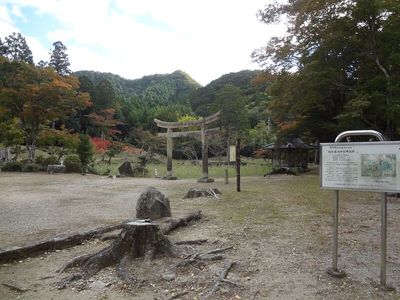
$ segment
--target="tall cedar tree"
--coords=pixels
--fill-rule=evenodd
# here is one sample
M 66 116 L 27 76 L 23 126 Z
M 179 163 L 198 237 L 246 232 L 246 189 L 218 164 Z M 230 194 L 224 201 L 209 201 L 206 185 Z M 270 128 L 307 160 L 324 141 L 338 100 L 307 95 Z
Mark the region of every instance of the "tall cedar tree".
M 246 106 L 246 98 L 241 95 L 241 91 L 239 88 L 232 85 L 226 85 L 217 95 L 215 106 L 217 112 L 219 110 L 221 111 L 221 115 L 219 123 L 221 127 L 224 131 L 227 145 L 227 153 L 229 153 L 229 147 L 233 139 L 239 137 L 241 133 L 248 129 L 249 125 L 248 114 Z M 229 160 L 229 154 L 227 158 Z
M 34 64 L 33 59 L 32 53 L 29 47 L 26 42 L 25 38 L 19 33 L 14 32 L 5 38 L 5 42 L 0 42 L 0 55 L 7 57 L 10 61 L 24 62 L 32 65 Z
M 58 41 L 53 43 L 54 48 L 50 54 L 51 54 L 50 63 L 49 61 L 49 66 L 53 67 L 58 74 L 62 76 L 66 76 L 71 74 L 71 70 L 69 68 L 70 64 L 67 52 L 67 47 L 60 41 Z

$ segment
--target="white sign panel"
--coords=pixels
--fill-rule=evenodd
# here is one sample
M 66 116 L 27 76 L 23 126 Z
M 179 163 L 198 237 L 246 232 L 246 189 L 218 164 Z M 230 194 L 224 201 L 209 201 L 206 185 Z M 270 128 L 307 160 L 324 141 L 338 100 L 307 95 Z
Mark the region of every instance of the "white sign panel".
M 376 191 L 381 192 L 400 192 L 400 142 L 369 142 L 367 143 L 331 143 L 321 144 L 320 153 L 321 157 L 320 164 L 321 187 L 329 189 L 346 190 Z
M 230 162 L 232 162 L 236 161 L 236 146 L 234 145 L 230 145 Z

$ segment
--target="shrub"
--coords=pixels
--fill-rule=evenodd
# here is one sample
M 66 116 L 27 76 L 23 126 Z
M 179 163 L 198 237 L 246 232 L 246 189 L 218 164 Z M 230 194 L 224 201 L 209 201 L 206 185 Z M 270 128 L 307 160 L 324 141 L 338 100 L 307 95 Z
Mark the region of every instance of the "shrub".
M 42 170 L 42 166 L 38 164 L 33 163 L 29 163 L 27 164 L 22 167 L 22 171 L 27 172 L 37 172 Z
M 43 166 L 44 158 L 45 160 L 44 156 L 40 155 L 38 155 L 37 157 L 36 155 L 35 162 L 36 164 L 41 165 Z
M 65 158 L 64 163 L 65 167 L 66 165 L 66 171 L 69 172 L 73 172 L 78 173 L 82 172 L 82 165 L 78 155 L 69 155 Z
M 49 165 L 56 165 L 60 164 L 60 163 L 56 156 L 49 156 L 47 157 L 43 160 L 43 161 L 41 165 L 45 167 L 47 167 Z
M 2 171 L 7 172 L 15 172 L 22 171 L 22 166 L 23 166 L 21 162 L 13 161 L 12 161 L 4 164 L 1 168 Z

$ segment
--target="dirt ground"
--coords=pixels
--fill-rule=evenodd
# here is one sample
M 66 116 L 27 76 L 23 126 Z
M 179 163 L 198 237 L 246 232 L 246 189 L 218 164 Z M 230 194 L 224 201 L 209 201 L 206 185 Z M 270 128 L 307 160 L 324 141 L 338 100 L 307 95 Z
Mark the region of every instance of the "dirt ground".
M 190 264 L 184 267 L 175 267 L 181 260 L 174 258 L 158 257 L 149 265 L 138 259 L 134 261 L 131 269 L 133 277 L 137 279 L 135 286 L 129 286 L 115 276 L 115 268 L 106 268 L 88 280 L 79 280 L 64 289 L 58 290 L 54 284 L 69 274 L 59 274 L 55 271 L 73 257 L 93 252 L 106 246 L 109 242 L 93 240 L 72 248 L 45 253 L 39 256 L 0 265 L 0 299 L 170 299 L 180 293 L 186 293 L 178 299 L 275 299 L 399 299 L 400 275 L 400 201 L 390 197 L 388 207 L 388 245 L 387 282 L 397 289 L 393 293 L 379 290 L 380 258 L 380 195 L 372 193 L 341 192 L 339 236 L 339 267 L 347 272 L 347 277 L 340 279 L 330 277 L 325 271 L 331 265 L 332 229 L 331 202 L 332 192 L 319 189 L 317 172 L 299 176 L 250 177 L 242 178 L 242 193 L 236 193 L 234 179 L 226 186 L 221 178 L 214 183 L 200 184 L 193 180 L 164 181 L 159 179 L 107 178 L 96 176 L 31 174 L 25 173 L 0 173 L 0 248 L 4 249 L 61 234 L 79 232 L 109 224 L 113 224 L 134 218 L 136 199 L 147 186 L 154 186 L 170 198 L 172 213 L 177 216 L 201 209 L 204 215 L 202 220 L 177 230 L 169 235 L 171 241 L 207 239 L 203 245 L 183 246 L 188 253 L 203 253 L 217 248 L 234 247 L 223 252 L 224 259 Z M 181 199 L 190 187 L 215 187 L 222 191 L 220 199 L 211 198 Z M 221 272 L 229 262 L 235 262 L 226 279 L 215 293 L 209 295 Z M 24 292 L 12 290 L 7 284 L 21 288 Z

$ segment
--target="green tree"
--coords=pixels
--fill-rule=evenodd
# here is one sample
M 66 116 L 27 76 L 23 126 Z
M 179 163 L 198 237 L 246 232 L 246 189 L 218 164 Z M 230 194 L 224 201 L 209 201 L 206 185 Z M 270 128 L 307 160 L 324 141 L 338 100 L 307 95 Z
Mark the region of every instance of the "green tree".
M 51 55 L 50 59 L 49 66 L 53 67 L 58 74 L 62 76 L 70 75 L 71 74 L 71 70 L 69 68 L 70 64 L 67 52 L 67 48 L 61 41 L 57 41 L 53 43 L 53 47 L 54 47 L 51 53 L 49 54 Z
M 14 160 L 18 160 L 18 156 L 21 151 L 21 144 L 23 144 L 24 140 L 24 136 L 23 132 L 20 128 L 19 120 L 15 118 L 13 118 L 7 122 L 0 123 L 0 141 L 7 147 L 11 147 L 14 154 Z
M 8 48 L 6 44 L 3 42 L 1 38 L 0 39 L 0 56 L 6 56 L 7 54 L 7 48 Z
M 79 158 L 83 167 L 85 167 L 92 161 L 94 152 L 92 142 L 91 144 L 89 136 L 85 134 L 81 134 L 79 138 L 79 143 L 77 148 L 77 152 L 79 156 Z
M 391 0 L 386 1 L 374 0 L 336 0 L 328 1 L 295 0 L 285 3 L 275 1 L 259 13 L 260 20 L 268 25 L 283 19 L 289 24 L 285 36 L 272 38 L 264 48 L 254 52 L 254 57 L 274 79 L 274 83 L 270 88 L 271 97 L 270 108 L 275 123 L 283 134 L 295 133 L 309 136 L 324 141 L 331 141 L 338 132 L 349 129 L 373 129 L 381 131 L 392 137 L 396 136 L 400 122 L 397 117 L 400 107 L 400 35 L 398 31 L 400 24 L 400 2 Z
M 239 88 L 232 85 L 226 85 L 217 95 L 215 106 L 215 111 L 221 111 L 221 114 L 219 123 L 221 127 L 225 130 L 228 144 L 234 136 L 239 134 L 246 130 L 249 126 L 248 115 L 246 105 L 246 98 L 242 96 Z
M 110 81 L 106 80 L 101 80 L 95 87 L 92 96 L 93 106 L 93 110 L 96 112 L 107 109 L 113 108 L 114 106 L 115 99 L 116 97 L 114 89 Z
M 46 128 L 39 133 L 38 140 L 38 145 L 41 147 L 46 147 L 50 150 L 50 154 L 57 155 L 58 162 L 64 155 L 70 154 L 76 150 L 79 142 L 79 137 L 77 134 L 73 134 L 67 130 L 63 129 L 61 130 L 57 130 L 50 128 Z
M 37 67 L 42 68 L 48 67 L 48 62 L 41 60 L 37 63 Z
M 1 55 L 8 57 L 11 61 L 24 62 L 33 65 L 33 56 L 31 51 L 29 47 L 26 42 L 25 38 L 19 33 L 14 32 L 5 38 L 5 42 L 2 45 L 2 53 L 5 49 L 5 55 L 3 54 Z
M 215 109 L 221 111 L 221 115 L 220 117 L 219 124 L 224 133 L 225 141 L 226 139 L 227 151 L 226 149 L 228 163 L 229 161 L 229 151 L 231 142 L 236 138 L 240 137 L 240 136 L 245 130 L 249 128 L 248 115 L 246 105 L 246 98 L 242 96 L 239 88 L 232 85 L 226 85 L 217 95 L 215 106 Z

